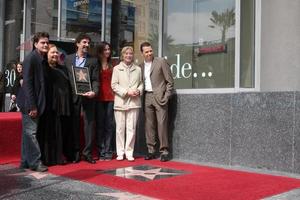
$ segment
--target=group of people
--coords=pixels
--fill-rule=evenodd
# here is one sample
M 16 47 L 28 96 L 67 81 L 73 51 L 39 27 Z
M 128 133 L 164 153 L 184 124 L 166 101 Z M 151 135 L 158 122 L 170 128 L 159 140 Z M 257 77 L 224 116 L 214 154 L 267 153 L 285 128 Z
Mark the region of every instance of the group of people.
M 59 50 L 54 44 L 49 44 L 49 34 L 45 32 L 37 32 L 33 38 L 33 50 L 23 61 L 22 83 L 16 97 L 18 106 L 22 114 L 22 139 L 20 167 L 42 172 L 47 171 L 47 166 L 71 162 L 76 163 L 83 159 L 92 164 L 97 163 L 92 155 L 94 142 L 98 148 L 98 159 L 103 160 L 109 160 L 113 159 L 114 146 L 116 150 L 116 160 L 120 161 L 126 159 L 130 161 L 135 161 L 133 156 L 136 134 L 136 127 L 141 107 L 144 107 L 146 140 L 148 151 L 145 160 L 156 159 L 156 135 L 158 133 L 160 158 L 163 162 L 169 160 L 168 131 L 168 102 L 172 94 L 173 86 L 173 80 L 169 65 L 163 58 L 154 58 L 153 51 L 150 43 L 144 42 L 139 46 L 145 61 L 138 66 L 134 62 L 134 49 L 130 46 L 123 47 L 121 51 L 120 63 L 113 67 L 111 63 L 111 45 L 106 42 L 101 42 L 97 47 L 97 56 L 93 57 L 88 53 L 91 39 L 86 33 L 79 34 L 75 41 L 76 53 L 66 56 L 64 64 L 59 63 Z M 75 78 L 74 67 L 87 69 L 89 76 L 90 90 L 81 94 L 77 93 Z M 81 118 L 83 116 L 84 146 L 81 152 L 80 140 Z

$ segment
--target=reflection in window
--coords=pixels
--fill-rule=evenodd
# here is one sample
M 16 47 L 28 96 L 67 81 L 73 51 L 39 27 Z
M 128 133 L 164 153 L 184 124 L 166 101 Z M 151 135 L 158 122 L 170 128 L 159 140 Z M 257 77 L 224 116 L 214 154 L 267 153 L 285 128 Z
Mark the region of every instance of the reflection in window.
M 153 27 L 152 24 L 159 24 L 159 16 L 155 15 L 159 13 L 159 1 L 145 1 L 135 0 L 131 1 L 125 0 L 113 0 L 108 2 L 112 4 L 111 7 L 111 13 L 106 16 L 111 15 L 111 19 L 109 19 L 111 22 L 110 36 L 105 38 L 109 38 L 112 45 L 113 52 L 113 56 L 119 56 L 121 48 L 125 45 L 130 45 L 134 47 L 135 56 L 136 62 L 140 63 L 143 60 L 139 49 L 140 44 L 145 41 L 149 41 L 152 43 L 155 54 L 159 53 L 158 52 L 158 32 L 152 32 Z
M 57 27 L 58 7 L 57 9 L 58 0 L 51 1 L 45 0 L 32 0 L 32 17 L 31 21 L 32 25 L 31 28 L 31 33 L 32 35 L 36 33 L 37 32 L 44 31 L 49 33 L 50 37 L 55 37 L 56 39 L 57 33 Z
M 101 42 L 101 30 L 102 8 L 102 0 L 62 0 L 62 13 L 61 38 L 76 38 L 79 33 L 84 32 L 89 34 L 93 42 Z
M 105 39 L 103 40 L 110 42 L 111 40 L 111 28 L 112 12 L 112 0 L 106 0 L 106 6 L 105 10 L 106 8 L 105 24 L 105 33 L 104 37 Z
M 23 1 L 6 1 L 5 3 L 5 7 L 2 9 L 5 9 L 5 12 L 0 14 L 2 17 L 3 13 L 5 18 L 1 20 L 5 20 L 5 25 L 3 26 L 4 30 L 2 29 L 3 33 L 2 33 L 4 38 L 3 43 L 3 66 L 0 66 L 0 68 L 3 67 L 2 69 L 4 72 L 4 66 L 11 62 L 11 61 L 16 62 L 23 58 L 19 57 L 21 56 L 20 52 L 24 50 L 25 50 L 25 44 L 23 43 L 20 45 L 22 33 L 23 15 Z M 31 51 L 31 45 L 30 41 L 28 41 L 26 47 L 28 47 Z
M 235 0 L 214 1 L 212 0 L 187 0 L 183 3 L 179 0 L 165 0 L 164 8 L 163 55 L 167 57 L 173 73 L 175 81 L 175 86 L 177 89 L 184 88 L 230 88 L 234 87 L 235 29 Z
M 241 29 L 240 36 L 241 34 L 240 51 L 240 87 L 247 88 L 251 88 L 255 87 L 254 82 L 254 66 L 255 56 L 254 58 L 255 52 L 254 53 L 255 47 L 255 28 L 254 30 L 255 22 L 255 0 L 244 0 L 242 1 L 241 2 Z
M 48 32 L 51 39 L 56 38 L 57 38 L 57 25 L 58 9 L 57 4 L 58 6 L 58 0 L 51 1 L 45 0 L 30 0 L 32 1 L 27 1 L 27 4 L 31 5 L 31 10 L 27 10 L 27 11 L 30 16 L 31 13 L 31 17 L 28 17 L 26 21 L 26 25 L 30 27 L 29 31 L 30 30 L 27 34 L 26 32 L 25 41 L 23 45 L 22 43 L 20 49 L 25 51 L 25 55 L 26 55 L 31 52 L 32 48 L 31 40 L 33 35 L 37 32 Z

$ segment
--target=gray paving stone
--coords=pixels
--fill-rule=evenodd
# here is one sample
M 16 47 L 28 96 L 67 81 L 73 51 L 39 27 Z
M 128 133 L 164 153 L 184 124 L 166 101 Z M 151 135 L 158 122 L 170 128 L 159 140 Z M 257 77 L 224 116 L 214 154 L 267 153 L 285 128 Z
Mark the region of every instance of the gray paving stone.
M 265 200 L 299 200 L 300 198 L 300 189 L 295 189 L 290 191 L 289 191 L 281 194 L 266 198 L 262 199 Z
M 51 200 L 100 200 L 98 199 L 105 200 L 128 199 L 143 200 L 141 199 L 149 200 L 153 200 L 153 198 L 148 197 L 136 194 L 132 194 L 127 192 L 121 191 L 87 183 L 53 175 L 46 173 L 37 173 L 27 170 L 21 170 L 13 166 L 9 165 L 0 165 L 0 199 L 7 200 L 22 200 L 26 199 Z

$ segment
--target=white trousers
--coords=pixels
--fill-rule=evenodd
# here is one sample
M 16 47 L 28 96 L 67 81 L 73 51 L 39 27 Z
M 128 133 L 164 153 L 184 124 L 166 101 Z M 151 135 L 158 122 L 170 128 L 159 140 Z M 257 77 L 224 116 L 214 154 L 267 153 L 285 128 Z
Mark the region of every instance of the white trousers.
M 114 111 L 116 123 L 116 145 L 117 155 L 120 156 L 126 155 L 126 157 L 131 157 L 133 156 L 135 141 L 137 120 L 139 112 L 139 109 L 129 109 L 131 110 L 124 111 L 116 110 Z M 126 134 L 126 139 L 125 137 Z

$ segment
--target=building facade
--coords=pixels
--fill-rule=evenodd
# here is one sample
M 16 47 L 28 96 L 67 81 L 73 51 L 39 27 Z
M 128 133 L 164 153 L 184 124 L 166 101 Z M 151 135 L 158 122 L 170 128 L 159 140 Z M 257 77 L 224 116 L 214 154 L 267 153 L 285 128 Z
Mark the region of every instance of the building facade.
M 50 40 L 58 45 L 64 55 L 74 51 L 73 41 L 79 32 L 89 33 L 95 45 L 104 39 L 112 44 L 114 57 L 118 57 L 121 46 L 130 45 L 134 46 L 136 63 L 143 62 L 138 46 L 146 40 L 152 43 L 157 56 L 164 57 L 168 60 L 174 77 L 176 92 L 170 105 L 171 120 L 170 125 L 170 139 L 174 159 L 180 160 L 271 169 L 281 171 L 300 173 L 300 123 L 299 119 L 300 101 L 300 55 L 300 0 L 188 0 L 94 0 L 0 0 L 0 69 L 5 72 L 8 91 L 14 80 L 13 63 L 22 59 L 31 49 L 32 45 L 30 39 L 35 32 L 46 31 L 50 33 Z M 144 151 L 143 126 L 140 124 L 137 147 L 140 152 Z

